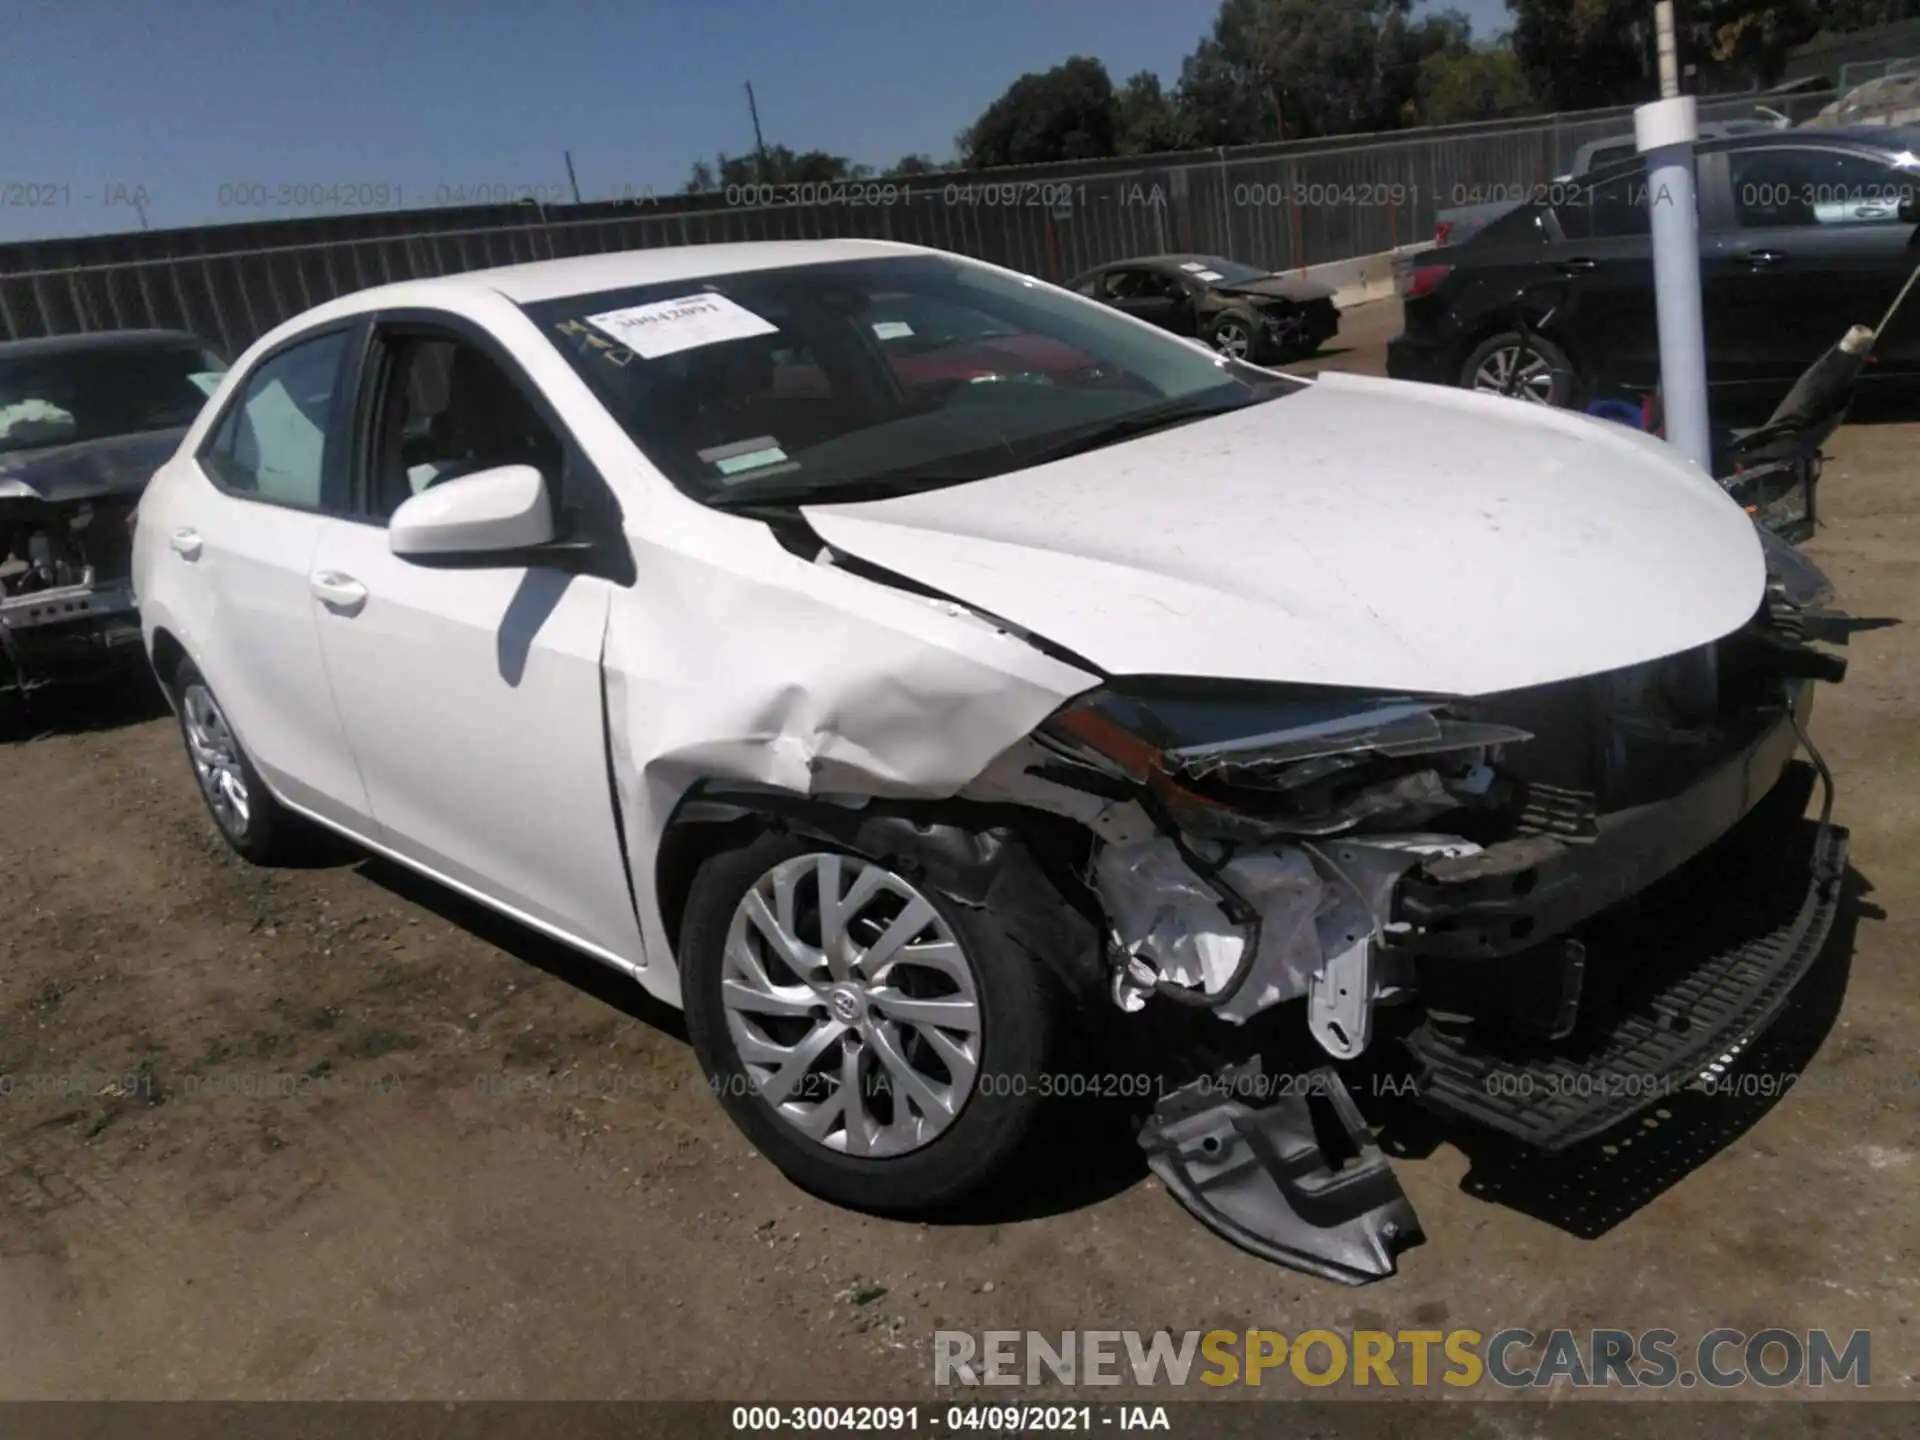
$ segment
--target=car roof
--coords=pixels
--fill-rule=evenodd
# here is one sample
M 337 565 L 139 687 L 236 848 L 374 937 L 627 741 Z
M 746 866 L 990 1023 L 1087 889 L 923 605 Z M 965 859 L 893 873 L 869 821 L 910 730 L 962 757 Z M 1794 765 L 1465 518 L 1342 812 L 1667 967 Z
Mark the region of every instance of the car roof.
M 1893 157 L 1902 154 L 1920 155 L 1920 128 L 1885 126 L 1852 126 L 1844 127 L 1775 129 L 1752 133 L 1745 132 L 1704 138 L 1697 149 L 1713 153 L 1736 153 L 1752 149 L 1833 147 L 1836 143 L 1843 148 L 1873 149 Z M 1633 158 L 1613 161 L 1577 176 L 1583 185 L 1602 183 L 1631 172 L 1644 163 L 1637 153 Z
M 1897 154 L 1920 147 L 1920 130 L 1899 126 L 1854 125 L 1822 128 L 1796 127 L 1718 137 L 1712 142 L 1715 150 L 1829 145 L 1836 141 Z
M 1740 120 L 1699 123 L 1700 146 L 1717 152 L 1781 146 L 1818 146 L 1838 141 L 1892 153 L 1912 151 L 1920 155 L 1920 127 L 1867 125 L 1863 124 L 1833 127 L 1775 127 L 1762 122 Z M 1634 136 L 1627 135 L 1586 143 L 1576 153 L 1576 159 L 1602 149 L 1634 144 Z M 1587 173 L 1597 174 L 1628 162 L 1614 160 Z
M 164 329 L 131 329 L 107 331 L 95 331 L 0 342 L 0 361 L 36 355 L 96 352 L 167 344 L 188 344 L 207 349 L 213 348 L 206 341 L 188 331 Z
M 497 295 L 519 304 L 737 273 L 806 266 L 895 255 L 945 254 L 925 247 L 876 240 L 815 240 L 737 243 L 645 248 L 467 271 L 436 277 L 401 281 L 343 295 L 296 318 L 303 326 L 325 314 L 335 316 L 397 306 L 434 305 L 452 298 Z
M 1134 268 L 1166 268 L 1189 264 L 1202 264 L 1235 263 L 1222 256 L 1199 253 L 1169 253 L 1156 255 L 1138 256 L 1106 262 L 1083 271 L 1066 282 L 1069 287 L 1080 284 L 1086 280 L 1116 270 Z
M 313 329 L 384 309 L 420 308 L 460 313 L 506 301 L 521 305 L 658 284 L 692 282 L 723 275 L 897 256 L 934 256 L 955 260 L 964 258 L 934 248 L 880 240 L 824 240 L 752 242 L 644 248 L 458 272 L 441 276 L 398 281 L 340 295 L 288 319 L 254 340 L 239 363 L 243 363 Z
M 1756 118 L 1737 118 L 1729 120 L 1704 120 L 1697 123 L 1697 134 L 1703 138 L 1724 138 L 1738 135 L 1787 133 L 1772 122 Z M 1583 153 L 1614 146 L 1636 144 L 1636 135 L 1632 132 L 1624 132 L 1587 142 L 1575 153 Z
M 1225 261 L 1225 257 L 1200 253 L 1166 253 L 1155 255 L 1138 256 L 1107 262 L 1085 273 L 1132 267 L 1149 267 L 1175 265 L 1190 263 L 1211 263 L 1217 261 Z
M 1874 147 L 1896 152 L 1913 151 L 1920 154 L 1920 127 L 1904 125 L 1889 125 L 1854 124 L 1823 129 L 1810 128 L 1779 132 L 1809 138 L 1824 135 L 1834 136 L 1868 144 Z

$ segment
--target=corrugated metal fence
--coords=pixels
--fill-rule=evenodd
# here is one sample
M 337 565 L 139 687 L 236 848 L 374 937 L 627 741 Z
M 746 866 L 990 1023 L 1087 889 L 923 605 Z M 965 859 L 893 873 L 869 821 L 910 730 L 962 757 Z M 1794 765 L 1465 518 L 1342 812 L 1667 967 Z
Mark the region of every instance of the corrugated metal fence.
M 191 329 L 234 353 L 281 321 L 334 296 L 390 281 L 587 253 L 712 242 L 831 237 L 885 238 L 939 247 L 1056 280 L 1127 255 L 1168 251 L 1216 253 L 1281 270 L 1371 254 L 1430 237 L 1439 209 L 1522 194 L 1564 170 L 1581 144 L 1631 131 L 1631 110 L 1624 108 L 1513 121 L 1124 160 L 818 186 L 740 187 L 721 193 L 637 203 L 419 210 L 88 237 L 0 246 L 0 323 L 10 338 L 145 326 Z M 1741 95 L 1701 101 L 1702 118 L 1745 117 L 1762 98 L 1800 119 L 1818 100 Z

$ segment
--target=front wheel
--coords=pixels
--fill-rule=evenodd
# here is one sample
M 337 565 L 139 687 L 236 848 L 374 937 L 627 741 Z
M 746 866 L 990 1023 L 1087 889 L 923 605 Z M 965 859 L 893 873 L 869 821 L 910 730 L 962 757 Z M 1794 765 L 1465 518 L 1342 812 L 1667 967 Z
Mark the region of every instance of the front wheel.
M 1538 333 L 1511 331 L 1489 337 L 1472 350 L 1461 368 L 1460 386 L 1485 393 L 1501 394 L 1533 403 L 1565 408 L 1576 404 L 1582 384 L 1570 356 L 1558 345 Z
M 1208 330 L 1207 337 L 1209 344 L 1220 353 L 1236 360 L 1257 362 L 1257 352 L 1262 348 L 1260 324 L 1250 313 L 1229 310 L 1213 321 Z
M 747 1137 L 790 1178 L 817 1195 L 858 1208 L 901 1213 L 944 1207 L 991 1186 L 1039 1133 L 1048 1068 L 1060 1032 L 1058 991 L 1041 964 L 1014 944 L 988 911 L 954 904 L 929 886 L 871 859 L 797 836 L 769 833 L 706 862 L 691 887 L 679 947 L 688 1030 L 699 1062 L 722 1105 Z

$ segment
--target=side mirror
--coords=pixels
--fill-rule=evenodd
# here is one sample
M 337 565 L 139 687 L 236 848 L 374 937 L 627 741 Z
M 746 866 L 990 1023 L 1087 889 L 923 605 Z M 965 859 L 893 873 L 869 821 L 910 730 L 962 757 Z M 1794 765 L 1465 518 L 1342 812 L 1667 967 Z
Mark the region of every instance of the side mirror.
M 516 464 L 489 469 L 451 479 L 411 497 L 395 510 L 389 521 L 389 548 L 398 557 L 424 564 L 510 564 L 532 558 L 528 553 L 553 544 L 555 537 L 552 500 L 541 472 L 533 466 Z

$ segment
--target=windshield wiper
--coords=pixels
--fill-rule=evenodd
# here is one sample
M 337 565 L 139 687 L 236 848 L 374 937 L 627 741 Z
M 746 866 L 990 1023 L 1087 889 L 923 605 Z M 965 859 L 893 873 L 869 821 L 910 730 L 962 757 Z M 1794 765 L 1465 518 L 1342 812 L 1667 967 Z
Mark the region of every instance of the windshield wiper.
M 1006 447 L 1015 459 L 1011 468 L 996 464 L 967 471 L 937 468 L 941 461 L 861 479 L 839 481 L 795 476 L 768 477 L 763 483 L 744 482 L 703 498 L 710 507 L 733 511 L 750 511 L 759 507 L 777 509 L 805 505 L 855 504 L 888 499 L 985 479 L 1012 469 L 1023 469 L 1103 449 L 1120 442 L 1206 419 L 1214 418 L 1305 388 L 1301 382 L 1279 374 L 1264 378 L 1277 382 L 1272 392 L 1206 405 L 1157 406 L 1105 420 L 1060 440 L 1030 449 L 1016 443 Z
M 760 485 L 745 483 L 705 497 L 705 503 L 714 508 L 729 510 L 750 510 L 763 506 L 772 509 L 789 508 L 806 504 L 845 504 L 895 498 L 929 486 L 925 481 L 876 479 L 855 481 L 838 481 L 794 477 L 782 483 L 770 481 Z
M 1237 398 L 1233 403 L 1171 409 L 1157 408 L 1115 418 L 1065 439 L 1023 454 L 1021 458 L 1023 467 L 1045 464 L 1102 449 L 1121 442 L 1237 411 L 1255 402 Z

